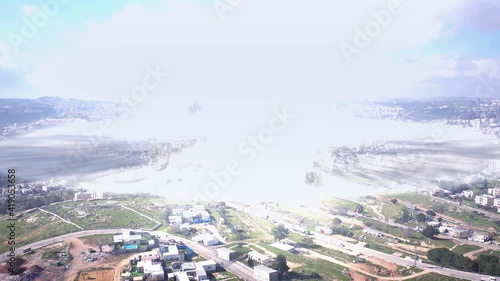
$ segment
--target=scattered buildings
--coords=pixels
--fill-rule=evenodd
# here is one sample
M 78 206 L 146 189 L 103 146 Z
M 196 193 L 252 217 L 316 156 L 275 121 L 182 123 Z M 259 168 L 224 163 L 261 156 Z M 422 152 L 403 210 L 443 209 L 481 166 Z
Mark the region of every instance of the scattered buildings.
M 191 208 L 187 209 L 177 208 L 173 208 L 171 211 L 171 216 L 169 216 L 169 223 L 171 218 L 175 220 L 175 224 L 179 225 L 182 224 L 182 221 L 189 223 L 194 223 L 194 224 L 206 222 L 208 223 L 212 221 L 209 213 L 203 205 L 196 205 Z M 173 217 L 181 217 L 181 221 L 179 224 L 179 219 Z
M 232 261 L 236 259 L 237 257 L 237 252 L 234 251 L 226 248 L 218 248 L 217 251 L 219 257 L 223 259 L 228 261 Z
M 278 272 L 275 270 L 270 268 L 263 265 L 258 265 L 254 267 L 254 277 L 257 279 L 261 281 L 277 281 L 278 279 Z
M 97 191 L 89 192 L 83 192 L 79 191 L 74 194 L 74 201 L 86 200 L 97 199 L 104 199 L 103 192 L 95 192 Z

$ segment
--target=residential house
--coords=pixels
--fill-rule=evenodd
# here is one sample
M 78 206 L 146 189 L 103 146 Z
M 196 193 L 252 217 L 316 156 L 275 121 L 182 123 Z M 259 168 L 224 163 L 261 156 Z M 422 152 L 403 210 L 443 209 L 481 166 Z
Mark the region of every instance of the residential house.
M 234 251 L 227 248 L 219 248 L 217 249 L 218 257 L 219 257 L 223 259 L 228 261 L 232 261 L 236 259 L 237 257 L 237 252 Z
M 162 258 L 167 261 L 172 260 L 183 260 L 183 255 L 179 253 L 178 249 L 176 245 L 171 245 L 164 247 L 160 248 L 160 253 L 162 254 Z
M 172 225 L 180 226 L 183 222 L 182 217 L 180 216 L 169 216 L 169 224 Z
M 377 237 L 383 236 L 382 235 L 382 233 L 380 231 L 368 228 L 367 228 L 363 230 L 363 233 Z
M 275 270 L 270 268 L 263 265 L 258 265 L 254 267 L 254 276 L 257 280 L 262 281 L 278 281 L 278 272 Z
M 154 262 L 150 260 L 147 260 L 143 261 L 139 261 L 137 264 L 137 271 L 146 275 L 148 275 L 151 277 L 147 280 L 162 281 L 164 280 L 164 270 L 161 264 L 162 263 L 152 263 Z
M 131 245 L 135 244 L 136 245 L 140 245 L 141 240 L 141 236 L 140 234 L 132 235 L 130 230 L 127 230 L 122 233 L 123 234 L 115 235 L 113 236 L 114 243 L 120 243 L 123 245 Z
M 204 210 L 205 211 L 201 211 L 199 214 L 200 217 L 203 222 L 209 222 L 211 221 L 211 217 L 209 213 L 208 212 Z
M 196 267 L 201 267 L 207 272 L 215 272 L 216 270 L 216 262 L 213 260 L 205 260 L 207 261 L 202 261 L 195 263 Z
M 469 241 L 480 242 L 485 242 L 487 237 L 484 235 L 474 235 L 468 238 Z
M 291 245 L 280 242 L 276 242 L 272 244 L 271 245 L 271 246 L 281 250 L 290 252 L 291 253 L 295 252 L 295 247 Z
M 248 257 L 253 259 L 253 260 L 257 261 L 262 264 L 266 264 L 270 262 L 271 262 L 271 258 L 267 256 L 256 251 L 252 251 L 248 253 Z
M 475 197 L 475 202 L 476 204 L 488 207 L 494 206 L 493 205 L 495 197 L 491 195 L 486 195 L 487 194 L 483 195 L 479 195 Z
M 219 241 L 217 237 L 212 234 L 208 234 L 208 233 L 206 234 L 201 234 L 196 236 L 191 239 L 194 241 L 200 243 L 202 243 L 206 246 L 211 246 L 218 245 L 219 243 Z
M 442 189 L 436 188 L 431 191 L 430 190 L 430 194 L 431 196 L 442 197 L 445 195 L 445 191 Z
M 182 215 L 184 211 L 183 209 L 179 208 L 175 208 L 173 209 L 172 210 L 172 215 L 175 216 L 182 216 Z

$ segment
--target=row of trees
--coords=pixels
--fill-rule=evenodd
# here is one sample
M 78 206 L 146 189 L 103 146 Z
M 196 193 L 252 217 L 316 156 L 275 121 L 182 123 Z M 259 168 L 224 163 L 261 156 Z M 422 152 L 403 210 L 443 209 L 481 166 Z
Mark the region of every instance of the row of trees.
M 71 189 L 62 188 L 64 189 L 38 194 L 23 194 L 17 193 L 15 200 L 16 206 L 15 211 L 18 212 L 29 209 L 36 208 L 48 205 L 54 203 L 73 199 L 75 191 Z M 8 204 L 7 200 L 0 200 L 0 214 L 7 214 L 8 210 L 7 211 Z
M 474 272 L 478 272 L 485 273 L 491 275 L 500 275 L 499 257 L 495 255 L 479 255 L 476 260 L 472 260 L 469 258 L 459 254 L 453 252 L 448 249 L 444 248 L 435 249 L 429 250 L 427 256 L 430 261 L 437 264 L 442 266 L 454 268 L 465 271 Z

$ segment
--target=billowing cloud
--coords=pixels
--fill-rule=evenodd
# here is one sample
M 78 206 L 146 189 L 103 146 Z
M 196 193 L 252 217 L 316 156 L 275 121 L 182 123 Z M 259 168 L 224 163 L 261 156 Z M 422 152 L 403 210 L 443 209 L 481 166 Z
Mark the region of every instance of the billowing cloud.
M 416 95 L 423 86 L 429 87 L 438 81 L 457 89 L 461 87 L 451 85 L 464 79 L 477 79 L 471 73 L 493 68 L 484 62 L 451 58 L 424 57 L 403 61 L 393 60 L 392 54 L 425 45 L 440 38 L 468 4 L 468 0 L 458 1 L 361 0 L 345 2 L 322 0 L 301 1 L 295 0 L 268 1 L 264 0 L 243 1 L 238 5 L 224 11 L 223 18 L 212 5 L 200 5 L 178 0 L 153 10 L 140 5 L 130 5 L 115 13 L 106 21 L 88 21 L 84 30 L 70 30 L 64 35 L 65 41 L 57 55 L 32 55 L 34 71 L 26 77 L 39 94 L 94 99 L 115 99 L 139 83 L 147 66 L 158 65 L 171 74 L 169 80 L 157 90 L 156 102 L 172 99 L 349 99 L 376 98 Z M 353 46 L 357 49 L 348 60 L 340 47 L 344 43 Z M 360 47 L 356 42 L 362 36 L 367 43 Z M 390 11 L 395 5 L 399 8 L 397 14 Z M 369 30 L 377 25 L 379 29 L 374 33 Z

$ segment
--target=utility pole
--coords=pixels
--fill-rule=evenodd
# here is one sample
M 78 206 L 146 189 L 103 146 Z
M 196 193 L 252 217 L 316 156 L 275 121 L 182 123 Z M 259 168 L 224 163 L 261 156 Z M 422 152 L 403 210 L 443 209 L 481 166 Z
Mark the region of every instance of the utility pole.
M 414 263 L 414 267 L 418 266 L 417 265 L 418 254 L 417 250 L 417 246 L 415 245 L 414 244 L 415 254 Z

